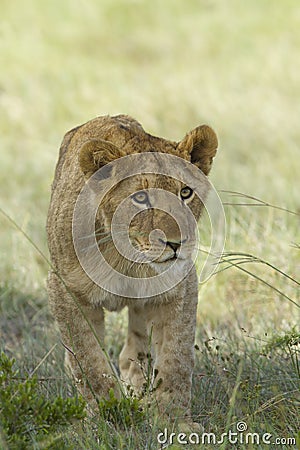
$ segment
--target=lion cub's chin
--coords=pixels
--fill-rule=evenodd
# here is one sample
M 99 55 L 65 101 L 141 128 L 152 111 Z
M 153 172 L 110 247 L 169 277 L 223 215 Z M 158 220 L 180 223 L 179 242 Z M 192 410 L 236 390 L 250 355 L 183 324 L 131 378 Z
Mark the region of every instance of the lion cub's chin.
M 177 272 L 178 270 L 182 270 L 185 265 L 187 262 L 187 260 L 183 258 L 173 257 L 161 261 L 157 260 L 149 263 L 150 267 L 155 270 L 158 274 L 166 271 L 167 270 L 174 270 L 174 272 Z

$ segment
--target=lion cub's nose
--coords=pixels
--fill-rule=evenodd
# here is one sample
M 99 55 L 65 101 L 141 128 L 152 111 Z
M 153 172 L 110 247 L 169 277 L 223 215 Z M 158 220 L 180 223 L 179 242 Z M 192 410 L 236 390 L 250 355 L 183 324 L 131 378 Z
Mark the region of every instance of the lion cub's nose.
M 174 252 L 176 253 L 176 252 L 182 244 L 186 242 L 187 239 L 177 241 L 173 240 L 164 241 L 163 239 L 159 239 L 160 242 L 167 246 L 171 247 Z
M 166 245 L 172 248 L 175 253 L 176 253 L 176 252 L 181 245 L 181 242 L 178 242 L 168 241 L 167 240 Z

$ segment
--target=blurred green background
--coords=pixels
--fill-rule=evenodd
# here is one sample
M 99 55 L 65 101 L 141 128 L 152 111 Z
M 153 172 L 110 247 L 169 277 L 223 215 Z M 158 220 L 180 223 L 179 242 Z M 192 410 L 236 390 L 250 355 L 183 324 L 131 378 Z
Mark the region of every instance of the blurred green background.
M 139 120 L 147 131 L 174 140 L 180 140 L 186 132 L 199 124 L 208 123 L 217 131 L 221 146 L 210 177 L 217 189 L 234 190 L 258 197 L 265 201 L 299 212 L 300 70 L 300 5 L 298 0 L 255 0 L 248 2 L 237 0 L 163 0 L 105 0 L 1 1 L 0 50 L 0 103 L 1 107 L 0 134 L 0 207 L 15 220 L 43 252 L 47 253 L 45 223 L 51 183 L 60 143 L 65 131 L 98 115 L 127 113 Z M 225 206 L 228 225 L 226 250 L 255 253 L 296 278 L 299 267 L 299 249 L 292 246 L 299 241 L 299 217 L 271 208 L 231 206 Z M 242 317 L 245 326 L 274 314 L 273 323 L 292 322 L 297 317 L 294 307 L 273 290 L 234 268 L 216 276 L 201 288 L 201 312 L 207 321 L 230 320 L 236 314 Z M 46 300 L 45 285 L 47 266 L 38 253 L 4 216 L 0 214 L 0 267 L 2 292 L 13 291 L 23 295 L 37 295 Z M 297 298 L 295 287 L 275 272 L 255 267 L 250 270 L 256 270 L 272 284 L 293 298 Z M 233 198 L 227 194 L 221 194 L 224 202 L 232 202 Z

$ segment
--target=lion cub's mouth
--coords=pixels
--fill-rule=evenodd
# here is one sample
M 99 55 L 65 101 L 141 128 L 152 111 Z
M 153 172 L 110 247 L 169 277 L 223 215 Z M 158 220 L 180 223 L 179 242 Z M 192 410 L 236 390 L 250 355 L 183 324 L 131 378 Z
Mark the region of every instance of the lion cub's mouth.
M 141 262 L 148 263 L 154 263 L 160 265 L 177 262 L 175 261 L 180 260 L 185 260 L 187 256 L 182 246 L 188 239 L 184 239 L 181 243 L 181 241 L 169 241 L 165 242 L 158 238 L 157 242 L 153 246 L 148 242 L 143 241 L 137 238 L 132 238 L 131 240 L 133 247 L 139 251 L 141 255 Z
M 185 258 L 181 255 L 176 252 L 172 253 L 174 254 L 163 256 L 165 255 L 161 255 L 161 257 L 157 258 L 154 262 L 162 264 L 168 262 L 173 262 L 177 260 L 184 260 Z
M 162 260 L 158 260 L 158 262 L 162 263 L 170 261 L 174 261 L 178 259 L 178 257 L 175 253 L 173 256 L 169 256 Z

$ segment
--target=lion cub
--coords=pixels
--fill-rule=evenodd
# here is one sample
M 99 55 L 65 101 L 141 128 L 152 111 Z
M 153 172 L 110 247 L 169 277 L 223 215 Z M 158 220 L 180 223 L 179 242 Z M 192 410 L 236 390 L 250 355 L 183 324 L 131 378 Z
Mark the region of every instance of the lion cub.
M 180 142 L 170 141 L 147 134 L 137 121 L 125 115 L 99 117 L 67 132 L 61 146 L 53 184 L 47 223 L 48 242 L 52 265 L 48 279 L 48 287 L 50 307 L 59 327 L 66 350 L 66 361 L 77 381 L 79 390 L 93 408 L 98 397 L 106 397 L 112 387 L 118 396 L 121 382 L 128 384 L 141 394 L 145 381 L 144 371 L 151 352 L 153 393 L 161 413 L 189 415 L 190 409 L 198 285 L 191 249 L 195 247 L 195 231 L 203 206 L 202 199 L 196 194 L 199 187 L 192 169 L 208 174 L 217 149 L 217 137 L 210 127 L 202 125 L 189 132 Z M 104 351 L 104 309 L 112 311 L 120 310 L 128 306 L 128 335 L 119 359 L 120 377 L 118 378 Z M 200 182 L 204 198 L 207 188 L 204 181 Z

